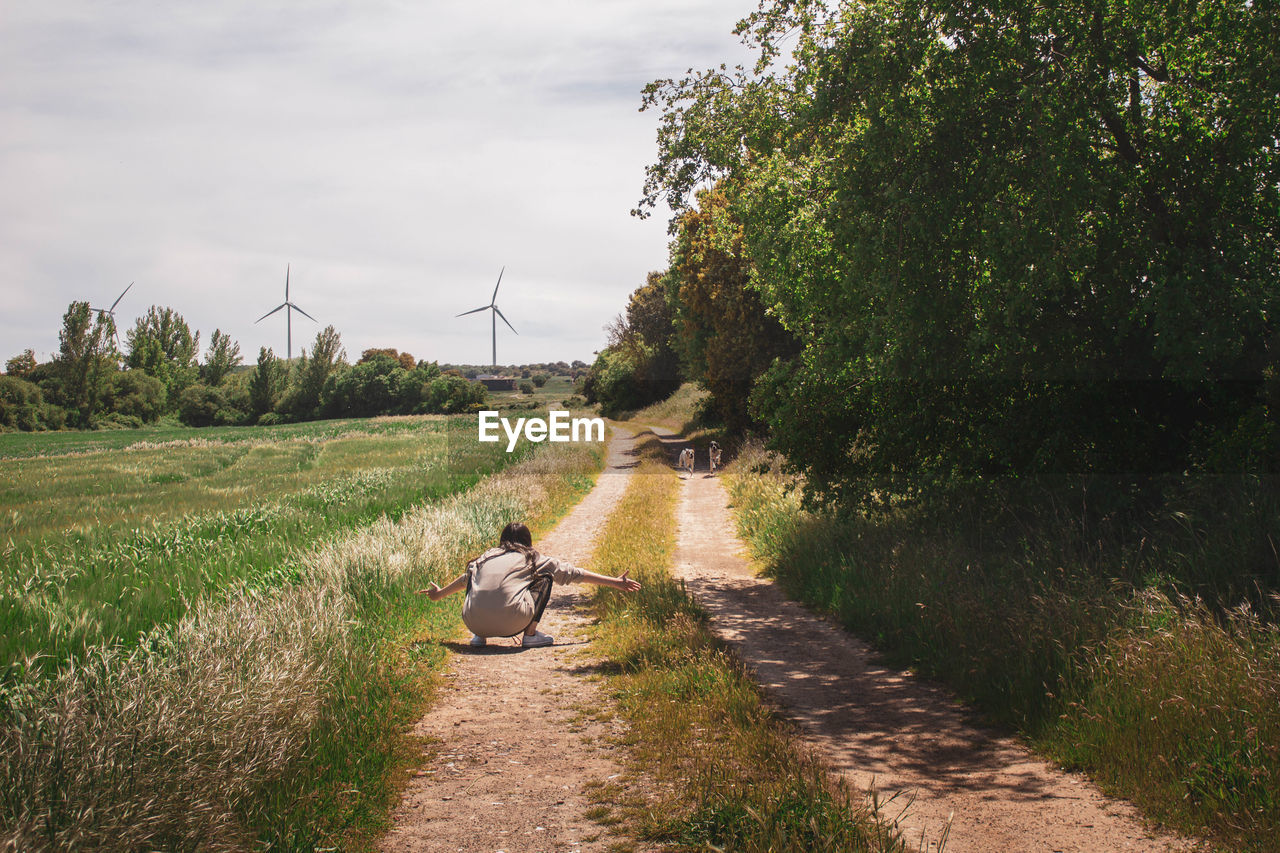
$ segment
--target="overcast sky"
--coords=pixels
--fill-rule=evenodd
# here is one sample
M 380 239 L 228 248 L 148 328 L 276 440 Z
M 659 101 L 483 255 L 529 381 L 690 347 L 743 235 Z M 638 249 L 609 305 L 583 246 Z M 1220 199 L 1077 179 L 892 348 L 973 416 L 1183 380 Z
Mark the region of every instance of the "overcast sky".
M 215 327 L 231 334 L 249 364 L 263 345 L 285 352 L 284 312 L 253 322 L 283 301 L 286 264 L 292 266 L 291 299 L 323 324 L 335 325 L 352 360 L 366 347 L 392 347 L 440 362 L 488 363 L 490 315 L 453 316 L 488 303 L 501 267 L 507 267 L 497 301 L 519 336 L 499 325 L 498 358 L 502 364 L 590 358 L 604 343 L 603 325 L 624 308 L 627 295 L 666 262 L 665 213 L 643 221 L 630 217 L 655 150 L 656 113 L 639 113 L 640 89 L 654 78 L 678 76 L 688 68 L 749 60 L 731 29 L 755 4 L 751 0 L 553 0 L 474 3 L 361 0 L 272 3 L 255 0 L 208 0 L 200 4 L 44 0 L 0 5 L 0 360 L 32 347 L 42 363 L 56 353 L 62 314 L 73 299 L 106 308 L 131 281 L 136 282 L 116 311 L 122 334 L 151 304 L 173 307 L 207 342 Z M 309 345 L 320 326 L 294 314 L 293 352 Z

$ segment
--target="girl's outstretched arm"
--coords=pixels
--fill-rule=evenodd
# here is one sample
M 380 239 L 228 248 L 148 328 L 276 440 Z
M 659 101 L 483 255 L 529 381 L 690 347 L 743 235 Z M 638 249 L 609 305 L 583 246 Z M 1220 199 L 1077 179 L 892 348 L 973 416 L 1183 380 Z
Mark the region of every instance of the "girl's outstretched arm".
M 433 601 L 437 601 L 465 588 L 467 577 L 466 573 L 463 573 L 443 588 L 439 587 L 435 582 L 431 582 L 428 588 L 417 590 L 417 594 L 425 594 Z
M 578 582 L 611 587 L 629 592 L 634 592 L 642 588 L 640 583 L 628 577 L 629 571 L 617 577 L 603 575 L 582 569 Z

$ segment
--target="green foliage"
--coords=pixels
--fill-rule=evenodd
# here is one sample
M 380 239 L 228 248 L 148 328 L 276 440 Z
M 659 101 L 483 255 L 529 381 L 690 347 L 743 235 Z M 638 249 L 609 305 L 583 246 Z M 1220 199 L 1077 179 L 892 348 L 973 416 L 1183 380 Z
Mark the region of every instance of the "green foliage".
M 30 431 L 61 428 L 65 420 L 65 413 L 58 407 L 46 402 L 39 386 L 13 375 L 0 376 L 0 430 L 15 430 Z
M 239 344 L 231 340 L 229 336 L 215 328 L 210 340 L 210 345 L 200 372 L 203 381 L 213 387 L 220 385 L 227 374 L 242 362 Z
M 678 387 L 680 380 L 678 360 L 671 344 L 673 330 L 671 310 L 667 303 L 662 274 L 650 273 L 645 284 L 632 293 L 624 316 L 620 315 L 609 327 L 609 345 L 599 353 L 582 386 L 582 392 L 588 403 L 600 403 L 604 414 L 614 416 L 664 398 Z
M 277 358 L 270 348 L 262 347 L 260 351 L 256 366 L 249 379 L 248 390 L 251 414 L 260 421 L 263 417 L 272 412 L 285 392 L 288 375 L 288 365 L 282 360 Z
M 7 375 L 25 379 L 35 370 L 37 363 L 33 349 L 28 349 L 6 361 L 5 371 Z
M 330 413 L 344 416 L 367 417 L 399 410 L 398 392 L 404 386 L 407 373 L 398 360 L 386 353 L 376 353 L 371 356 L 367 350 L 365 355 L 357 364 L 335 376 L 332 388 L 327 397 L 327 407 Z
M 742 227 L 734 218 L 724 192 L 714 190 L 698 193 L 698 208 L 681 215 L 672 247 L 672 269 L 667 284 L 677 308 L 675 317 L 676 337 L 687 376 L 698 378 L 711 394 L 710 407 L 731 434 L 740 432 L 752 424 L 747 401 L 755 380 L 779 357 L 797 352 L 797 341 L 767 312 L 758 294 L 748 285 L 754 270 L 742 243 Z
M 650 401 L 650 388 L 642 379 L 642 369 L 647 353 L 643 345 L 633 345 L 624 349 L 607 348 L 600 352 L 591 368 L 583 388 L 584 397 L 588 403 L 599 403 L 603 414 L 608 417 L 615 417 L 626 411 L 638 409 Z
M 408 352 L 400 352 L 395 348 L 371 348 L 363 351 L 357 364 L 361 364 L 378 356 L 387 356 L 396 361 L 404 370 L 409 371 L 413 370 L 417 363 L 414 357 Z
M 535 387 L 533 383 L 529 381 L 521 381 L 518 386 L 521 393 L 527 395 L 531 395 L 534 393 Z
M 152 305 L 135 323 L 135 328 L 127 332 L 127 366 L 142 370 L 161 381 L 165 389 L 166 411 L 175 410 L 179 396 L 186 387 L 197 380 L 199 373 L 197 361 L 199 346 L 199 332 L 192 333 L 184 318 L 172 309 Z
M 532 376 L 532 382 L 535 387 L 542 388 L 550 378 L 549 374 L 543 373 L 537 373 Z
M 74 426 L 90 427 L 110 384 L 112 375 L 117 369 L 117 358 L 113 343 L 114 325 L 109 315 L 99 312 L 95 317 L 87 302 L 72 302 L 63 317 L 63 327 L 60 333 L 60 351 L 54 365 L 53 375 L 58 383 L 49 387 L 57 401 L 67 410 Z
M 106 403 L 108 409 L 116 414 L 136 418 L 143 423 L 154 423 L 164 412 L 166 396 L 164 387 L 160 380 L 139 369 L 129 369 L 115 373 Z
M 247 407 L 247 396 L 242 399 L 246 408 L 238 408 L 229 398 L 228 389 L 196 383 L 184 389 L 179 398 L 178 405 L 178 415 L 183 424 L 194 427 L 204 427 L 216 425 L 233 425 L 245 423 L 248 419 L 250 414 Z
M 422 400 L 414 410 L 418 413 L 452 414 L 477 411 L 484 406 L 488 398 L 488 392 L 482 384 L 468 380 L 456 375 L 442 374 L 431 380 L 422 391 Z
M 295 377 L 288 391 L 278 405 L 281 412 L 299 420 L 318 418 L 322 411 L 322 394 L 326 393 L 326 387 L 345 358 L 345 352 L 342 348 L 340 336 L 331 324 L 317 334 L 309 356 L 305 350 L 298 363 Z
M 778 446 L 808 474 L 808 487 L 821 497 L 871 505 L 888 496 L 941 496 L 958 487 L 1048 472 L 1179 472 L 1204 460 L 1203 444 L 1265 405 L 1275 369 L 1271 328 L 1280 287 L 1280 155 L 1274 143 L 1280 99 L 1280 70 L 1272 59 L 1276 23 L 1270 5 L 1217 0 L 1190 8 L 1167 2 L 1109 6 L 1093 2 L 1046 6 L 1022 0 L 1003 7 L 877 0 L 830 9 L 821 4 L 767 3 L 741 27 L 762 58 L 755 72 L 714 71 L 649 87 L 647 104 L 664 106 L 658 162 L 651 168 L 645 197 L 684 204 L 699 183 L 719 177 L 766 307 L 804 343 L 804 352 L 776 370 L 755 401 Z M 794 48 L 793 62 L 768 64 L 783 43 Z M 1275 442 L 1260 449 L 1275 463 Z

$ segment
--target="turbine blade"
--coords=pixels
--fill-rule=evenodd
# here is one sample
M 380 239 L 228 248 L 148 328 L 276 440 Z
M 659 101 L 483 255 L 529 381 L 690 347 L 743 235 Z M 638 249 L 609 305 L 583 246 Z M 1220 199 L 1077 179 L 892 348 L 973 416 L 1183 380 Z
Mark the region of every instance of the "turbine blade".
M 501 317 L 511 330 L 518 335 L 518 333 L 505 317 L 500 310 L 495 305 L 494 310 L 500 318 Z
M 488 305 L 478 308 L 474 309 L 454 316 L 459 317 L 475 313 L 481 311 L 488 310 L 493 306 Z
M 109 310 L 109 313 L 113 313 L 115 308 L 127 293 L 129 289 L 133 286 L 134 282 L 131 282 L 129 286 L 125 289 L 115 301 Z
M 284 303 L 279 306 L 256 320 L 255 324 L 277 312 L 286 307 L 288 303 Z
M 286 277 L 286 298 L 285 302 L 288 303 L 289 299 L 289 284 L 290 270 L 291 264 L 287 264 Z
M 490 305 L 494 305 L 496 301 L 496 294 L 500 285 L 503 274 L 505 270 L 505 265 L 500 271 L 500 275 L 499 275 L 491 301 Z
M 319 322 L 315 318 L 297 306 L 291 303 L 288 303 L 292 309 L 296 310 L 308 318 L 313 320 L 313 322 Z

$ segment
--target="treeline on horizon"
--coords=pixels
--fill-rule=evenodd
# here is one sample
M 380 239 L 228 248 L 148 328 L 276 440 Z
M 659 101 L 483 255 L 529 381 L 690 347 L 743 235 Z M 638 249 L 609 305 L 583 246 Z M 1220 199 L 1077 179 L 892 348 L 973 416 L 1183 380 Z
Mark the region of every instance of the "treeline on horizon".
M 318 333 L 310 349 L 291 362 L 276 356 L 270 348 L 261 348 L 255 367 L 242 371 L 239 345 L 215 329 L 203 362 L 199 361 L 199 331 L 193 333 L 184 318 L 172 309 L 152 306 L 126 334 L 125 353 L 117 349 L 114 322 L 106 313 L 94 313 L 86 302 L 72 302 L 63 318 L 58 356 L 39 365 L 29 350 L 10 359 L 0 380 L 0 425 L 26 430 L 115 426 L 136 427 L 173 414 L 188 426 L 264 424 L 310 420 L 323 417 L 364 417 L 381 414 L 465 412 L 485 402 L 485 387 L 394 349 L 368 349 L 355 365 L 347 365 L 339 333 L 330 325 Z
M 238 342 L 216 329 L 201 361 L 199 331 L 193 332 L 183 317 L 168 307 L 152 306 L 126 334 L 124 352 L 120 350 L 113 318 L 104 312 L 96 312 L 85 302 L 73 302 L 64 314 L 58 355 L 41 364 L 30 349 L 8 359 L 0 383 L 0 430 L 35 431 L 69 428 L 138 427 L 172 415 L 188 426 L 269 424 L 341 417 L 367 417 L 391 414 L 448 414 L 475 411 L 489 399 L 484 385 L 471 381 L 489 368 L 428 362 L 391 347 L 366 349 L 354 364 L 348 364 L 339 333 L 331 325 L 318 333 L 310 349 L 292 361 L 277 357 L 271 348 L 261 347 L 255 366 L 244 366 Z M 588 367 L 583 361 L 504 367 L 531 392 L 552 374 L 576 377 Z

